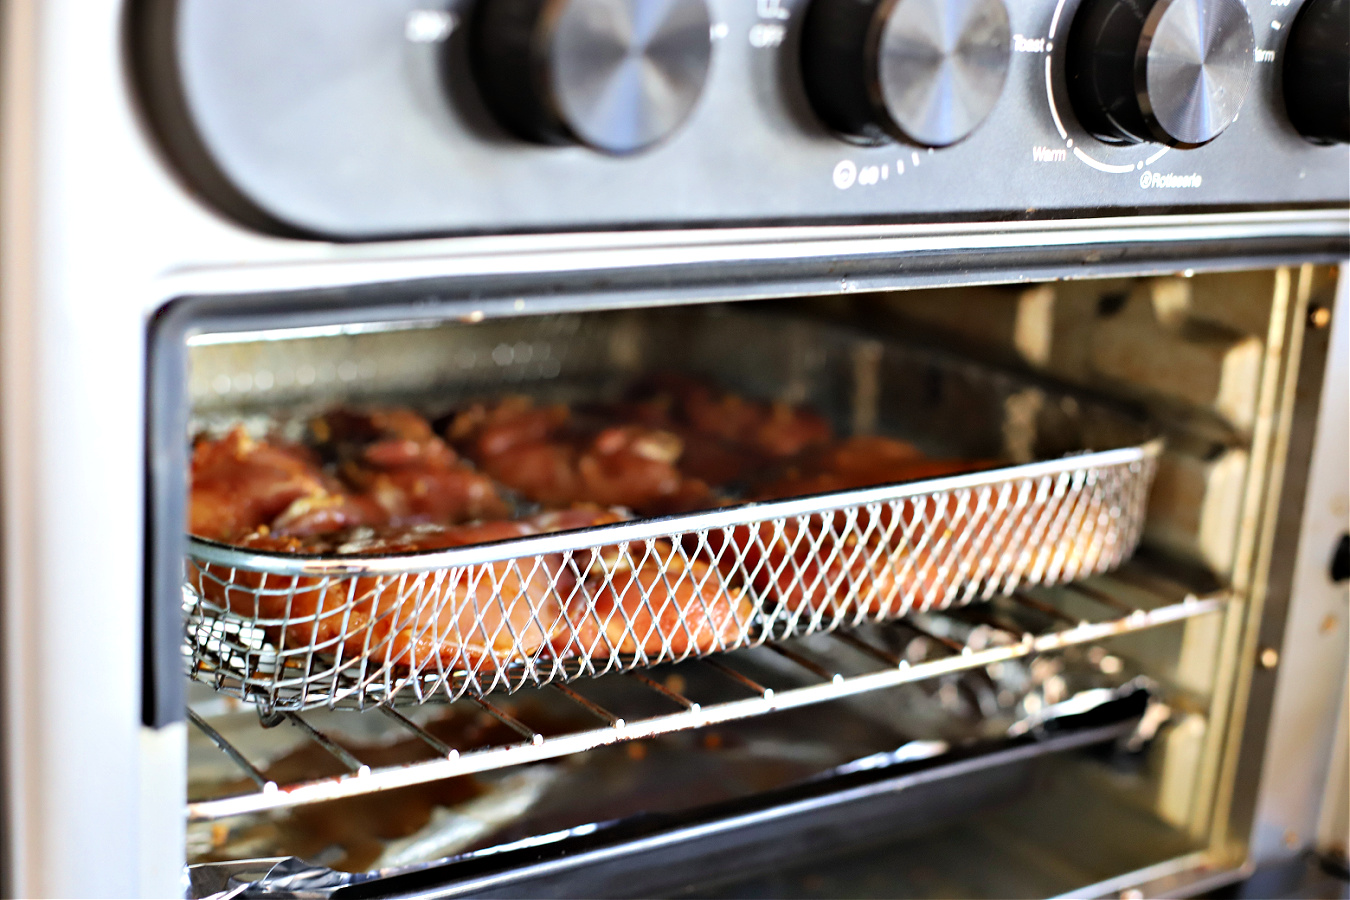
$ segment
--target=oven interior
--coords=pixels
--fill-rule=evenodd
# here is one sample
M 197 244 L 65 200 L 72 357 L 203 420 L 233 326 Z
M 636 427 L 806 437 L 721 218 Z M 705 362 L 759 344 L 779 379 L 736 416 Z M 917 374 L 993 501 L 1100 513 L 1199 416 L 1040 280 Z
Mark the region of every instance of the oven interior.
M 1335 270 L 1303 268 L 953 288 L 487 318 L 460 315 L 337 326 L 190 330 L 180 396 L 190 432 L 216 434 L 240 422 L 255 435 L 288 430 L 332 405 L 411 405 L 432 418 L 474 399 L 524 393 L 540 403 L 613 401 L 641 379 L 668 372 L 699 377 L 747 398 L 810 406 L 840 435 L 883 435 L 910 440 L 926 452 L 1026 465 L 1104 450 L 1147 447 L 1147 508 L 1128 560 L 1041 579 L 1035 573 L 955 590 L 937 607 L 773 632 L 729 652 L 590 666 L 533 679 L 436 682 L 431 690 L 268 692 L 226 666 L 188 589 L 188 866 L 192 895 L 288 889 L 338 895 L 761 896 L 1012 896 L 1111 891 L 1132 872 L 1216 871 L 1242 860 L 1250 776 L 1238 744 L 1254 676 L 1259 678 L 1258 633 L 1279 602 L 1269 596 L 1274 509 L 1297 498 L 1298 427 L 1319 373 Z

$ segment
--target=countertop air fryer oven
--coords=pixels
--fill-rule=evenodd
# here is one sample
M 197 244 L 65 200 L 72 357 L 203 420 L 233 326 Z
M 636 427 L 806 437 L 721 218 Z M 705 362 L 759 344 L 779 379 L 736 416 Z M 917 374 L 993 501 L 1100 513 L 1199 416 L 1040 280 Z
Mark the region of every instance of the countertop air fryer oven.
M 1282 894 L 1300 874 L 1344 869 L 1346 839 L 1347 458 L 1350 6 L 1343 0 L 895 0 L 14 0 L 0 9 L 0 463 L 3 467 L 3 890 L 15 896 L 1188 896 L 1262 876 L 1260 889 Z M 223 467 L 212 502 L 256 517 L 215 531 L 202 525 L 209 464 Z M 239 465 L 285 480 L 284 498 L 240 477 Z

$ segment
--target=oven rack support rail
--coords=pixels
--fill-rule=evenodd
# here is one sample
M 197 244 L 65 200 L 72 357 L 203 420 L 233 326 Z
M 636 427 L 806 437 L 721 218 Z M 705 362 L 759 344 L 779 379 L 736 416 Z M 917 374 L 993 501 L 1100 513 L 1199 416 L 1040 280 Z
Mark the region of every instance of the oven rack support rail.
M 378 710 L 427 744 L 436 757 L 404 765 L 372 769 L 296 712 L 277 713 L 348 768 L 346 775 L 286 785 L 276 784 L 197 712 L 189 710 L 189 721 L 236 764 L 259 789 L 242 795 L 188 801 L 188 821 L 208 821 L 341 799 L 561 757 L 608 745 L 647 738 L 819 703 L 1096 642 L 1221 611 L 1231 599 L 1225 590 L 1200 594 L 1133 563 L 1113 575 L 1052 589 L 1017 591 L 1008 602 L 1059 624 L 1036 632 L 1026 631 L 1010 642 L 977 648 L 940 635 L 929 620 L 895 622 L 881 627 L 928 639 L 943 655 L 913 663 L 849 632 L 830 633 L 826 639 L 869 657 L 880 668 L 860 674 L 846 675 L 831 666 L 818 649 L 805 654 L 791 641 L 769 643 L 764 647 L 791 662 L 809 681 L 801 686 L 775 690 L 757 682 L 730 665 L 738 655 L 688 661 L 679 665 L 709 667 L 750 694 L 747 698 L 702 705 L 637 671 L 617 675 L 665 697 L 678 711 L 628 721 L 561 683 L 543 689 L 562 693 L 603 723 L 592 729 L 547 736 L 484 698 L 472 696 L 457 702 L 474 704 L 521 736 L 518 742 L 462 752 L 446 744 L 392 707 Z M 998 617 L 996 609 L 982 606 L 954 609 L 943 615 L 970 613 L 1007 633 L 1011 619 Z M 1104 618 L 1077 618 L 1064 611 L 1065 599 L 1111 611 Z M 1123 599 L 1142 590 L 1162 600 L 1160 605 L 1145 608 Z

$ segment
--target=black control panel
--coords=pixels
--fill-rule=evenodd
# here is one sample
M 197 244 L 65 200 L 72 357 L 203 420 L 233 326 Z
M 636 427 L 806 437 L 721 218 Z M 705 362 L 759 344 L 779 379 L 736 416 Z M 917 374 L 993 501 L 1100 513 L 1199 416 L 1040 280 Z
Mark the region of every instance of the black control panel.
M 131 60 L 147 111 L 170 156 L 202 195 L 248 223 L 345 240 L 442 234 L 692 225 L 913 221 L 1343 205 L 1350 201 L 1350 0 L 146 0 L 133 10 Z

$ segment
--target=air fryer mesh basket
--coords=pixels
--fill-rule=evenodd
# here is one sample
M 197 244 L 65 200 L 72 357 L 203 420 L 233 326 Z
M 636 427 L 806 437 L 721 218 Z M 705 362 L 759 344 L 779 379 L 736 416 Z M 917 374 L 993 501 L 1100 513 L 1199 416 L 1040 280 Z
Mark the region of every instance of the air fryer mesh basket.
M 352 336 L 212 344 L 193 351 L 199 420 L 208 423 L 325 399 L 322 386 L 292 371 L 323 372 L 325 357 L 341 360 L 353 377 L 333 383 L 343 397 L 434 397 L 440 404 L 503 388 L 551 398 L 595 397 L 639 373 L 680 369 L 756 395 L 805 401 L 832 415 L 840 432 L 875 431 L 910 438 L 931 452 L 1020 462 L 984 472 L 712 510 L 416 554 L 325 558 L 255 552 L 192 538 L 185 579 L 186 659 L 191 677 L 274 710 L 412 703 L 502 691 L 642 667 L 984 599 L 1022 587 L 1061 583 L 1113 569 L 1130 556 L 1138 542 L 1160 445 L 1139 421 L 1113 407 L 1050 389 L 944 354 L 809 321 L 760 314 L 665 311 L 559 316 Z

